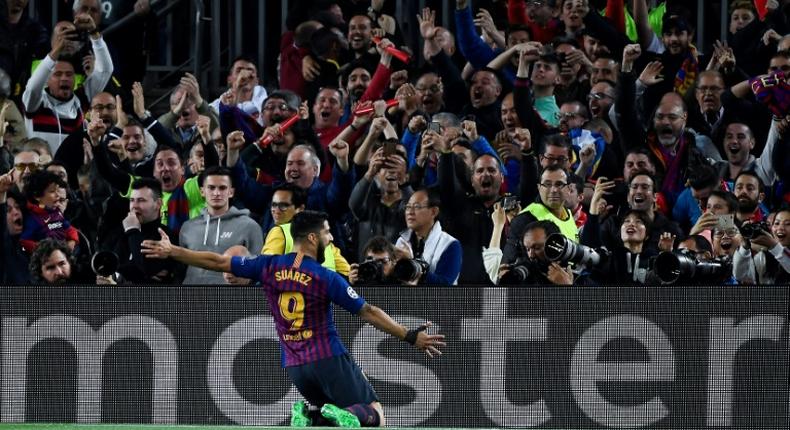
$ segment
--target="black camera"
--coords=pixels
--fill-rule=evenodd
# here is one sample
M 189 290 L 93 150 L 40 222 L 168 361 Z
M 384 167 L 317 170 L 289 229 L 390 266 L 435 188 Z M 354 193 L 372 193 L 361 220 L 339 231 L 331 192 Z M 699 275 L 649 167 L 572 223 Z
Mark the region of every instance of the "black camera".
M 524 284 L 529 277 L 532 271 L 533 270 L 529 261 L 522 259 L 518 259 L 514 263 L 507 265 L 508 271 L 499 278 L 498 285 L 506 285 L 508 286 Z
M 501 200 L 501 205 L 503 209 L 507 212 L 511 211 L 517 208 L 519 202 L 518 197 L 509 194 L 504 196 Z
M 96 275 L 107 277 L 111 276 L 118 271 L 120 264 L 120 260 L 117 254 L 111 251 L 98 251 L 91 258 L 91 268 Z
M 743 238 L 751 240 L 763 233 L 770 234 L 770 226 L 764 221 L 753 223 L 746 223 L 740 226 L 739 230 L 741 235 Z
M 423 260 L 419 259 L 402 259 L 397 261 L 393 269 L 393 274 L 396 279 L 402 282 L 407 282 L 419 279 L 426 273 L 429 271 L 429 264 Z
M 662 252 L 655 258 L 653 269 L 660 280 L 664 283 L 673 284 L 682 279 L 685 281 L 696 281 L 703 280 L 712 283 L 719 283 L 727 279 L 732 273 L 732 268 L 731 261 L 727 258 L 719 258 L 708 261 L 698 261 L 695 256 L 691 252 L 683 250 L 672 252 Z
M 544 252 L 548 260 L 574 264 L 589 267 L 596 267 L 602 264 L 608 255 L 602 250 L 597 250 L 575 242 L 571 240 L 559 233 L 553 233 L 546 239 Z
M 357 272 L 357 283 L 370 284 L 381 283 L 383 279 L 383 264 L 377 260 L 368 260 L 358 265 Z

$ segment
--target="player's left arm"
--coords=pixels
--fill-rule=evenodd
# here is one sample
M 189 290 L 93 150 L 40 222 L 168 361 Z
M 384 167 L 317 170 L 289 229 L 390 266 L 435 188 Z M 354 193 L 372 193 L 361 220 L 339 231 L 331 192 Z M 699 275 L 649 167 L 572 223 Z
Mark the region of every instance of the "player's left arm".
M 360 310 L 358 314 L 362 319 L 382 331 L 411 344 L 431 357 L 440 356 L 442 353 L 439 348 L 447 345 L 444 341 L 445 336 L 441 334 L 427 334 L 426 329 L 432 324 L 428 322 L 416 329 L 411 330 L 395 321 L 383 310 L 375 306 L 365 303 Z

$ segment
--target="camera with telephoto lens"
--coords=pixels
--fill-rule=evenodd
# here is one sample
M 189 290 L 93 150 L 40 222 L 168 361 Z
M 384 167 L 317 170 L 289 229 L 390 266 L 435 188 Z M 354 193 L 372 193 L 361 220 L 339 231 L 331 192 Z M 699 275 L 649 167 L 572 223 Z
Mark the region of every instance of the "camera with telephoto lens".
M 657 276 L 663 283 L 672 284 L 676 283 L 680 279 L 687 281 L 705 281 L 709 283 L 719 283 L 727 279 L 732 273 L 732 264 L 728 257 L 721 257 L 708 261 L 698 261 L 693 253 L 687 250 L 679 250 L 674 252 L 662 252 L 655 258 L 653 269 Z
M 746 223 L 740 226 L 739 230 L 741 235 L 743 238 L 751 240 L 763 233 L 770 234 L 770 226 L 764 221 L 753 223 Z
M 383 264 L 377 260 L 368 260 L 358 265 L 357 272 L 357 283 L 366 284 L 372 284 L 381 283 L 383 279 Z
M 91 270 L 97 275 L 104 277 L 109 277 L 113 275 L 118 271 L 120 264 L 120 260 L 117 254 L 111 251 L 98 251 L 91 258 Z
M 553 233 L 546 239 L 544 247 L 544 252 L 548 260 L 554 262 L 569 263 L 589 267 L 596 267 L 602 264 L 605 260 L 607 256 L 604 250 L 597 250 L 592 248 L 575 242 L 569 239 L 560 233 Z
M 429 271 L 429 264 L 423 260 L 419 259 L 402 259 L 397 261 L 393 269 L 393 275 L 398 281 L 407 282 L 419 279 L 426 273 Z

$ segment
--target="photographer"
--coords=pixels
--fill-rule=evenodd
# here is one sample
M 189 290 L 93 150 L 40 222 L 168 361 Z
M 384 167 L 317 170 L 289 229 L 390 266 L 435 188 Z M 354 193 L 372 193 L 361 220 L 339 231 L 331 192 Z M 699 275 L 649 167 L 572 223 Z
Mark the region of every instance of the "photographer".
M 756 236 L 751 239 L 744 238 L 741 245 L 737 249 L 733 257 L 733 273 L 737 281 L 741 284 L 790 284 L 790 255 L 788 255 L 788 246 L 790 246 L 790 209 L 783 209 L 776 214 L 770 231 L 760 229 Z
M 456 285 L 460 274 L 462 258 L 460 242 L 456 239 L 443 231 L 438 220 L 440 201 L 438 195 L 434 190 L 422 189 L 413 193 L 405 207 L 405 216 L 407 228 L 399 237 L 396 244 L 398 260 L 394 269 L 395 275 L 403 283 L 409 285 L 423 284 L 438 285 Z M 399 272 L 412 277 L 398 276 Z M 399 267 L 405 269 L 400 272 Z
M 353 285 L 397 285 L 398 281 L 393 276 L 393 271 L 396 259 L 396 249 L 384 236 L 373 236 L 365 245 L 361 254 L 363 263 L 355 263 L 351 265 L 351 269 L 349 273 L 349 283 Z
M 498 285 L 568 285 L 573 284 L 574 279 L 571 271 L 556 262 L 550 262 L 545 253 L 545 244 L 546 238 L 553 234 L 561 233 L 559 227 L 551 221 L 542 220 L 532 222 L 525 226 L 522 241 L 522 245 L 519 249 L 514 263 L 500 266 Z

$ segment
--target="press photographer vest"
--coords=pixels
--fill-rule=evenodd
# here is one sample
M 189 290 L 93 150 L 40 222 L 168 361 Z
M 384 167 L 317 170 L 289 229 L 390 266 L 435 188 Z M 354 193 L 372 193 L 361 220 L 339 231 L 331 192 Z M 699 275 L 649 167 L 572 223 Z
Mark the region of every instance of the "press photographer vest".
M 328 269 L 336 272 L 336 267 L 333 248 L 334 248 L 334 245 L 330 243 L 324 250 L 324 261 L 321 265 Z M 292 235 L 290 229 L 290 223 L 286 223 L 278 226 L 283 230 L 285 245 L 284 250 L 284 254 L 292 253 L 293 247 L 293 240 Z
M 550 211 L 550 209 L 541 203 L 536 202 L 529 205 L 520 212 L 521 213 L 527 212 L 534 216 L 539 221 L 545 220 L 550 221 L 559 227 L 560 231 L 565 237 L 578 243 L 579 241 L 579 232 L 572 214 L 566 208 L 567 220 L 562 220 L 560 219 Z

